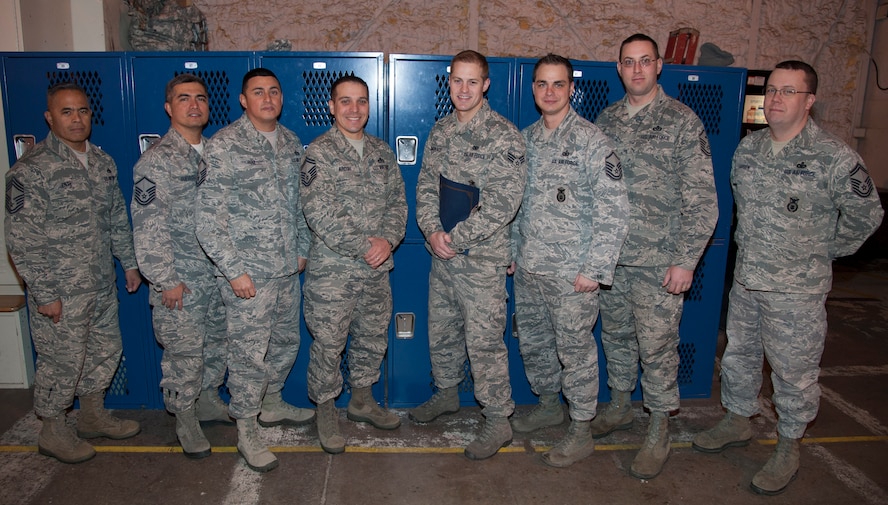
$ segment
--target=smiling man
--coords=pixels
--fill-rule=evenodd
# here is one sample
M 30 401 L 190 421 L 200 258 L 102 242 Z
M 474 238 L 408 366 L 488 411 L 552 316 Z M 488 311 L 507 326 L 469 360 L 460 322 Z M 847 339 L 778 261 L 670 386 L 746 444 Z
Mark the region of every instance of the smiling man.
M 883 214 L 878 194 L 860 156 L 839 139 L 821 129 L 809 115 L 816 100 L 818 77 L 813 68 L 802 61 L 779 62 L 767 80 L 764 109 L 769 126 L 744 138 L 734 154 L 731 178 L 736 207 L 737 225 L 734 236 L 738 250 L 727 315 L 727 346 L 721 362 L 721 400 L 728 413 L 718 425 L 696 436 L 692 447 L 701 452 L 718 453 L 729 447 L 747 445 L 752 436 L 749 417 L 759 412 L 758 396 L 761 388 L 763 359 L 767 359 L 772 371 L 773 401 L 777 414 L 777 446 L 770 459 L 752 479 L 751 488 L 757 493 L 771 495 L 782 493 L 795 477 L 799 467 L 799 440 L 818 413 L 820 393 L 818 380 L 827 327 L 826 300 L 832 284 L 832 263 L 835 258 L 853 254 L 880 225 Z
M 244 110 L 243 116 L 218 132 L 208 142 L 205 152 L 208 168 L 207 180 L 199 187 L 197 232 L 200 243 L 217 268 L 216 275 L 227 313 L 229 370 L 228 387 L 231 394 L 229 412 L 238 423 L 238 449 L 250 468 L 262 472 L 274 469 L 279 463 L 260 438 L 257 423 L 266 426 L 307 424 L 314 420 L 315 411 L 295 407 L 283 401 L 281 391 L 298 354 L 300 341 L 299 317 L 301 297 L 298 274 L 305 266 L 310 239 L 299 196 L 299 169 L 303 156 L 302 143 L 296 135 L 277 121 L 282 109 L 282 92 L 277 76 L 267 68 L 250 70 L 243 78 L 240 102 Z
M 369 91 L 366 82 L 358 77 L 346 75 L 337 79 L 331 86 L 330 113 L 335 119 L 334 127 L 316 139 L 308 148 L 301 170 L 301 193 L 306 220 L 313 233 L 304 289 L 304 313 L 307 326 L 314 338 L 308 370 L 308 390 L 310 398 L 318 404 L 317 422 L 320 445 L 328 453 L 342 453 L 346 442 L 340 431 L 335 400 L 342 391 L 343 379 L 340 369 L 342 354 L 351 335 L 348 360 L 351 395 L 346 416 L 353 421 L 368 423 L 379 429 L 392 430 L 401 425 L 398 415 L 380 408 L 373 397 L 370 387 L 380 379 L 379 367 L 387 349 L 392 300 L 389 272 L 394 266 L 392 252 L 405 236 L 407 213 L 404 183 L 394 154 L 388 144 L 364 131 L 370 112 Z
M 207 178 L 207 166 L 202 156 L 206 140 L 201 133 L 209 119 L 209 106 L 206 86 L 202 78 L 186 73 L 175 77 L 167 84 L 164 108 L 170 119 L 170 128 L 163 138 L 144 153 L 134 167 L 134 194 L 132 208 L 134 243 L 141 272 L 151 284 L 150 300 L 155 338 L 163 347 L 161 387 L 166 409 L 176 416 L 176 432 L 185 457 L 197 459 L 211 455 L 210 445 L 199 425 L 200 418 L 231 423 L 225 404 L 219 399 L 218 388 L 223 384 L 226 367 L 225 312 L 220 293 L 215 281 L 213 264 L 199 245 L 196 234 L 195 206 L 199 188 Z
M 467 49 L 453 57 L 450 68 L 449 91 L 454 112 L 436 123 L 429 134 L 416 189 L 417 220 L 432 255 L 432 265 L 429 280 L 429 341 L 432 372 L 437 390 L 430 400 L 408 413 L 411 419 L 420 423 L 430 422 L 439 416 L 459 410 L 458 384 L 463 380 L 467 356 L 471 367 L 475 396 L 481 405 L 485 423 L 480 435 L 465 448 L 465 455 L 471 459 L 486 459 L 513 440 L 508 418 L 514 409 L 509 378 L 507 350 L 503 339 L 506 323 L 506 271 L 510 264 L 509 226 L 520 204 L 525 184 L 525 143 L 517 127 L 491 109 L 484 95 L 490 85 L 488 62 L 483 55 Z M 456 193 L 478 195 L 477 204 L 457 205 L 451 197 Z M 442 217 L 455 209 L 457 218 Z
M 714 230 L 718 215 L 717 200 L 709 142 L 702 122 L 690 108 L 665 94 L 657 80 L 663 65 L 656 42 L 647 35 L 635 33 L 622 42 L 616 68 L 626 91 L 625 97 L 603 111 L 595 123 L 615 141 L 624 172 L 630 206 L 629 232 L 620 254 L 611 288 L 601 290 L 602 346 L 606 357 L 611 403 L 591 423 L 595 438 L 632 427 L 633 420 L 630 397 L 638 381 L 639 361 L 642 367 L 643 405 L 651 412 L 647 435 L 629 470 L 630 475 L 640 479 L 651 479 L 660 473 L 671 449 L 668 428 L 669 412 L 679 409 L 678 362 L 679 329 L 685 293 L 691 288 L 695 268 Z
M 512 242 L 517 257 L 511 269 L 514 273 L 515 314 L 521 354 L 532 390 L 540 397 L 539 404 L 527 416 L 512 418 L 514 431 L 527 432 L 562 423 L 563 413 L 559 392 L 568 400 L 571 423 L 567 433 L 557 445 L 542 455 L 542 461 L 551 466 L 566 467 L 592 454 L 595 447 L 589 424 L 596 412 L 599 387 L 598 351 L 592 331 L 598 317 L 599 285 L 611 283 L 618 256 L 627 232 L 629 209 L 620 161 L 615 153 L 615 144 L 594 125 L 578 115 L 569 104 L 574 89 L 573 66 L 567 58 L 550 54 L 538 60 L 533 73 L 533 95 L 543 117 L 522 131 L 527 145 L 527 181 L 522 204 L 512 228 Z

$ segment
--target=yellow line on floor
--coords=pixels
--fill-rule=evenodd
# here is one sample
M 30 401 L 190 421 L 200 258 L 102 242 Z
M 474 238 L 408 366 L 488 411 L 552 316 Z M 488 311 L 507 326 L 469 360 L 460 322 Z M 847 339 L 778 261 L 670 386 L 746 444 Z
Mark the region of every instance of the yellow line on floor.
M 461 453 L 465 450 L 461 447 L 378 447 L 346 446 L 346 452 L 353 453 L 386 454 L 438 454 Z M 135 453 L 178 454 L 182 452 L 181 447 L 153 446 L 94 446 L 97 452 L 106 453 Z M 844 437 L 820 437 L 802 438 L 802 444 L 820 444 L 888 442 L 888 436 L 846 436 Z M 319 446 L 269 446 L 270 451 L 277 453 L 319 453 L 324 451 Z M 640 444 L 596 444 L 595 451 L 612 451 L 635 450 L 640 449 Z M 0 453 L 14 453 L 37 452 L 37 446 L 17 445 L 0 445 Z M 523 453 L 527 451 L 523 445 L 515 445 L 500 449 L 499 453 Z M 220 446 L 211 448 L 214 453 L 234 453 L 238 451 L 234 446 Z M 763 445 L 776 445 L 776 439 L 758 439 L 753 442 Z M 670 445 L 674 449 L 691 447 L 691 442 L 675 442 Z M 541 452 L 551 449 L 547 446 L 534 446 L 532 451 Z

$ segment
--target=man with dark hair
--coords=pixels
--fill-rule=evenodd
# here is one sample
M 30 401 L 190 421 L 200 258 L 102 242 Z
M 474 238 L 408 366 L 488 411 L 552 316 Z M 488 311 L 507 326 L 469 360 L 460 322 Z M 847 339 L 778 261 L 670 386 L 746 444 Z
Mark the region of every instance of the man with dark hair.
M 142 283 L 132 245 L 132 235 L 122 194 L 117 179 L 117 168 L 113 159 L 98 147 L 89 143 L 92 115 L 87 95 L 82 88 L 73 83 L 61 83 L 47 92 L 47 109 L 44 116 L 50 128 L 48 136 L 18 161 L 7 174 L 5 236 L 10 257 L 27 288 L 31 333 L 37 355 L 33 409 L 44 422 L 38 438 L 38 452 L 66 463 L 78 463 L 95 457 L 95 449 L 81 438 L 105 437 L 115 439 L 129 438 L 140 432 L 140 423 L 111 416 L 104 408 L 104 395 L 116 372 L 122 353 L 122 340 L 119 326 L 116 279 L 113 256 L 118 258 L 125 272 L 127 292 L 135 292 Z M 76 435 L 66 424 L 66 410 L 72 406 L 75 395 L 81 400 Z
M 624 171 L 630 206 L 629 231 L 618 260 L 612 287 L 601 291 L 602 346 L 606 357 L 611 403 L 592 422 L 592 434 L 597 438 L 632 426 L 633 418 L 630 396 L 638 380 L 639 360 L 642 367 L 641 381 L 644 405 L 651 413 L 647 435 L 629 470 L 630 475 L 640 479 L 652 479 L 660 473 L 670 451 L 668 420 L 670 412 L 679 409 L 678 362 L 679 329 L 685 293 L 691 287 L 695 269 L 714 230 L 719 215 L 709 141 L 702 122 L 690 108 L 665 94 L 657 82 L 663 64 L 656 42 L 645 34 L 634 34 L 623 41 L 616 67 L 627 95 L 603 111 L 595 123 L 615 141 Z
M 532 390 L 540 396 L 539 404 L 528 415 L 512 418 L 512 428 L 519 433 L 562 423 L 563 415 L 559 392 L 568 400 L 571 423 L 565 436 L 556 446 L 542 455 L 542 460 L 550 466 L 566 467 L 592 454 L 595 447 L 589 424 L 595 415 L 599 390 L 598 352 L 592 331 L 598 316 L 599 284 L 611 284 L 618 255 L 626 235 L 629 211 L 620 160 L 615 153 L 615 144 L 595 126 L 578 115 L 569 104 L 574 88 L 572 64 L 564 57 L 548 54 L 534 66 L 532 88 L 535 102 L 542 115 L 540 120 L 523 130 L 527 146 L 527 180 L 522 204 L 511 229 L 515 261 L 510 269 L 514 273 L 515 315 L 521 353 Z
M 799 466 L 799 440 L 818 413 L 820 393 L 817 379 L 827 331 L 826 299 L 832 284 L 832 260 L 854 253 L 880 225 L 883 214 L 878 194 L 860 156 L 839 139 L 821 129 L 810 116 L 817 87 L 817 74 L 811 66 L 801 61 L 785 61 L 777 64 L 766 83 L 764 110 L 769 127 L 744 137 L 734 154 L 731 180 L 736 206 L 737 225 L 734 236 L 738 250 L 727 315 L 727 345 L 721 363 L 721 400 L 728 413 L 716 426 L 697 435 L 691 446 L 700 452 L 717 453 L 729 447 L 747 445 L 753 435 L 748 418 L 759 412 L 758 395 L 761 389 L 763 358 L 770 364 L 777 420 L 777 446 L 770 459 L 752 479 L 751 487 L 757 494 L 779 495 L 796 476 Z
M 366 82 L 355 76 L 345 75 L 331 85 L 329 107 L 335 126 L 309 144 L 301 171 L 303 211 L 313 234 L 304 289 L 304 313 L 307 326 L 314 338 L 308 370 L 308 390 L 310 398 L 318 404 L 317 423 L 320 445 L 328 453 L 342 453 L 345 448 L 345 440 L 340 433 L 335 399 L 342 391 L 341 357 L 351 334 L 348 363 L 351 394 L 346 416 L 353 421 L 368 423 L 379 429 L 392 430 L 401 425 L 398 415 L 380 408 L 373 397 L 371 387 L 380 378 L 379 368 L 387 348 L 392 299 L 389 272 L 393 267 L 392 252 L 405 236 L 407 209 L 403 178 L 391 148 L 383 141 L 365 132 L 370 110 L 369 91 Z
M 438 121 L 430 132 L 425 148 L 416 191 L 417 220 L 433 256 L 429 282 L 429 341 L 432 372 L 437 390 L 430 400 L 408 413 L 414 422 L 427 423 L 441 415 L 459 411 L 458 385 L 463 380 L 466 358 L 470 363 L 476 398 L 482 406 L 485 423 L 480 435 L 465 448 L 465 455 L 471 459 L 486 459 L 513 440 L 508 418 L 514 410 L 509 379 L 507 350 L 503 339 L 506 323 L 506 271 L 510 264 L 509 225 L 520 205 L 525 183 L 525 145 L 520 133 L 514 125 L 491 109 L 484 95 L 490 84 L 488 63 L 484 56 L 474 51 L 462 51 L 451 60 L 449 90 L 454 113 Z M 452 194 L 476 194 L 478 202 L 466 201 L 465 205 L 455 205 Z
M 170 119 L 170 129 L 163 138 L 144 153 L 134 167 L 134 185 L 132 210 L 134 243 L 140 268 L 151 285 L 150 300 L 155 338 L 163 347 L 161 388 L 167 410 L 176 416 L 176 432 L 185 456 L 196 459 L 211 455 L 210 445 L 200 428 L 197 401 L 200 396 L 204 411 L 214 409 L 213 420 L 231 422 L 217 391 L 224 379 L 226 354 L 224 306 L 214 276 L 214 267 L 198 243 L 196 233 L 195 208 L 198 190 L 207 177 L 207 166 L 202 157 L 205 141 L 202 132 L 209 119 L 207 88 L 203 80 L 191 74 L 180 74 L 167 83 L 164 108 Z
M 207 144 L 205 154 L 208 166 L 207 180 L 198 189 L 197 233 L 200 243 L 217 268 L 217 280 L 227 312 L 229 370 L 228 387 L 231 394 L 229 411 L 238 423 L 238 450 L 252 469 L 263 472 L 276 468 L 279 462 L 259 438 L 258 425 L 269 426 L 282 424 L 301 425 L 314 420 L 314 411 L 295 407 L 283 401 L 281 391 L 298 353 L 300 340 L 299 317 L 300 294 L 298 272 L 305 267 L 310 237 L 299 199 L 299 169 L 303 155 L 302 143 L 294 133 L 277 122 L 282 109 L 282 93 L 278 79 L 270 70 L 257 67 L 244 76 L 240 101 L 245 110 L 243 116 L 214 135 Z

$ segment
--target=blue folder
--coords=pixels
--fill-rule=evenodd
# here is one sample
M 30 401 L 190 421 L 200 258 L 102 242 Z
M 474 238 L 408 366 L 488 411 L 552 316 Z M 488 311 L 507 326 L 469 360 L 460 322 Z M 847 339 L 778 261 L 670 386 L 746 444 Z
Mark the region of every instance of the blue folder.
M 464 221 L 479 204 L 480 194 L 479 188 L 450 180 L 439 174 L 439 213 L 442 226 L 445 231 L 449 233 L 457 223 Z

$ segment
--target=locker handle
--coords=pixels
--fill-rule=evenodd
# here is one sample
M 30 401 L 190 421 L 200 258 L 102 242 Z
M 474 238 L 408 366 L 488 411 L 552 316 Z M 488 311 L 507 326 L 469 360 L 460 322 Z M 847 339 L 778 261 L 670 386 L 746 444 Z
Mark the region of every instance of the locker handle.
M 396 139 L 396 144 L 397 160 L 399 165 L 415 165 L 417 162 L 419 141 L 417 136 L 398 136 Z
M 411 339 L 414 337 L 415 315 L 414 313 L 397 313 L 395 316 L 396 334 L 396 338 L 401 339 Z
M 36 143 L 36 139 L 34 135 L 26 134 L 15 134 L 13 138 L 15 148 L 16 158 L 18 160 L 28 152 Z
M 143 153 L 156 143 L 160 141 L 162 135 L 150 133 L 148 134 L 140 134 L 138 138 L 139 142 L 140 153 Z

